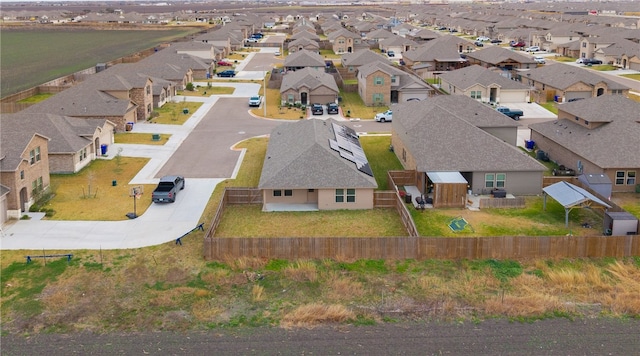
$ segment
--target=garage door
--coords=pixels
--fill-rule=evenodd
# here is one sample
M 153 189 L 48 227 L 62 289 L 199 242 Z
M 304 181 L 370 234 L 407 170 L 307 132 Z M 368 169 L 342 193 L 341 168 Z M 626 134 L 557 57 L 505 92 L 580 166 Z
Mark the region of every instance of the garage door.
M 586 91 L 584 92 L 567 92 L 565 95 L 565 101 L 568 101 L 572 99 L 580 98 L 584 99 L 592 97 L 591 96 L 591 91 Z
M 405 102 L 411 99 L 413 100 L 417 100 L 421 101 L 427 99 L 428 97 L 428 93 L 423 91 L 424 92 L 417 93 L 413 93 L 399 92 L 398 95 L 398 103 Z
M 309 102 L 310 104 L 315 103 L 326 104 L 330 102 L 335 102 L 336 97 L 334 96 L 336 95 L 311 95 Z
M 500 93 L 500 97 L 499 102 L 502 103 L 523 103 L 527 102 L 528 99 L 527 92 L 522 90 L 518 91 L 501 90 Z
M 634 62 L 629 62 L 629 69 L 636 70 L 636 71 L 640 71 L 640 63 Z

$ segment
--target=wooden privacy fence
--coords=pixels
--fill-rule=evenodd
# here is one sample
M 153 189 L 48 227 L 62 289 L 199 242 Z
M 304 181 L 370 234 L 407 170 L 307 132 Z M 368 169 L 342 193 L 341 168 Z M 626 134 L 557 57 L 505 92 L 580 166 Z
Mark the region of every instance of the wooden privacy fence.
M 352 238 L 342 237 L 224 238 L 207 237 L 204 241 L 204 256 L 206 260 L 216 260 L 245 257 L 289 260 L 337 258 L 344 259 L 380 259 L 391 260 L 414 259 L 418 260 L 433 259 L 523 259 L 546 258 L 587 258 L 640 256 L 640 234 L 627 236 L 600 236 L 582 237 L 578 236 L 530 237 L 509 236 L 495 237 L 442 238 L 432 237 L 386 237 Z
M 479 200 L 479 205 L 480 209 L 493 208 L 525 208 L 525 197 L 516 197 L 512 199 L 502 198 L 498 199 L 492 198 L 484 198 Z

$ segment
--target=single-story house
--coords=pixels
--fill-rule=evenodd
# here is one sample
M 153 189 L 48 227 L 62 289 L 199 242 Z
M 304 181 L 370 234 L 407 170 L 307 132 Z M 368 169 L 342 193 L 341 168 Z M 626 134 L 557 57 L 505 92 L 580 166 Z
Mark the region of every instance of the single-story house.
M 339 89 L 333 76 L 324 72 L 310 68 L 306 68 L 295 71 L 286 73 L 283 77 L 280 89 L 281 99 L 281 105 L 291 105 L 299 103 L 305 105 L 316 103 L 325 104 L 331 102 L 335 102 L 339 94 Z
M 263 191 L 263 211 L 306 210 L 370 209 L 374 207 L 374 194 L 377 184 L 355 131 L 348 127 L 340 125 L 336 120 L 310 119 L 279 125 L 271 133 L 258 187 Z
M 548 153 L 551 160 L 585 174 L 605 174 L 613 184 L 612 192 L 634 192 L 639 184 L 638 177 L 640 170 L 640 104 L 620 95 L 604 95 L 602 96 L 558 105 L 558 120 L 529 125 L 531 132 L 531 139 L 538 148 Z
M 441 95 L 421 101 L 415 101 L 399 104 L 394 107 L 392 127 L 392 148 L 405 169 L 418 171 L 418 180 L 415 185 L 427 196 L 429 188 L 433 183 L 427 174 L 435 172 L 458 172 L 468 184 L 468 189 L 474 194 L 488 194 L 494 189 L 502 189 L 511 194 L 518 195 L 531 195 L 541 193 L 543 174 L 547 168 L 516 147 L 518 123 L 499 113 L 488 106 L 466 96 Z M 458 207 L 465 207 L 466 197 L 458 203 Z
M 325 66 L 325 62 L 319 53 L 306 50 L 301 50 L 290 54 L 285 58 L 284 63 L 284 67 L 286 71 L 294 71 L 299 70 L 305 68 L 310 68 L 315 69 L 320 71 L 324 71 Z
M 482 102 L 499 103 L 525 103 L 529 101 L 529 87 L 519 82 L 507 78 L 494 70 L 476 65 L 471 66 L 440 74 L 439 77 L 441 82 L 440 87 L 444 90 L 453 95 L 465 95 Z

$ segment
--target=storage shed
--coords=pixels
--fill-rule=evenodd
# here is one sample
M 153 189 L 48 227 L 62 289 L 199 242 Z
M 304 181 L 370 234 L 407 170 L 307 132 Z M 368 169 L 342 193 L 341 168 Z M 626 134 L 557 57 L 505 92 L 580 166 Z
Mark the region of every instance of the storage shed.
M 612 191 L 612 183 L 608 176 L 604 174 L 600 173 L 596 174 L 589 174 L 585 173 L 578 176 L 578 180 L 584 184 L 604 197 L 610 198 Z
M 468 187 L 468 183 L 464 177 L 458 172 L 427 172 L 428 179 L 434 208 L 464 208 L 466 205 L 466 196 Z
M 606 235 L 616 236 L 631 235 L 636 235 L 638 232 L 638 218 L 628 212 L 624 211 L 625 212 L 605 212 L 603 225 L 604 229 L 603 233 Z

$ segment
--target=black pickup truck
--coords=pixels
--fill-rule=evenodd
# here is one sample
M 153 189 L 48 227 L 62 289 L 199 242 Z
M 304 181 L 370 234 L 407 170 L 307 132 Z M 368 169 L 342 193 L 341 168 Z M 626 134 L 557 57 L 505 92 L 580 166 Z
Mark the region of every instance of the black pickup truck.
M 501 106 L 500 106 L 496 108 L 497 111 L 502 113 L 517 121 L 518 120 L 523 116 L 523 111 L 515 109 L 511 109 L 507 107 Z
M 178 190 L 183 190 L 185 187 L 185 181 L 183 177 L 179 176 L 165 176 L 160 179 L 160 181 L 158 185 L 152 194 L 152 200 L 154 203 L 167 202 L 174 203 L 176 198 Z

